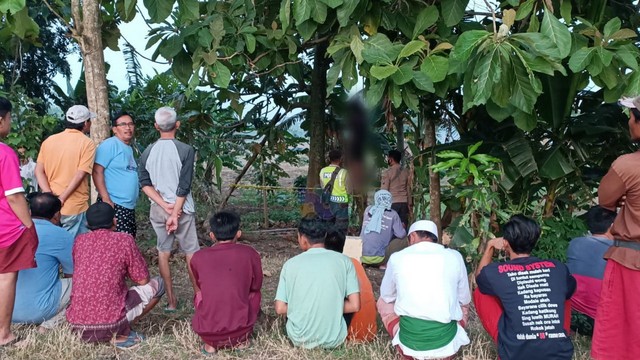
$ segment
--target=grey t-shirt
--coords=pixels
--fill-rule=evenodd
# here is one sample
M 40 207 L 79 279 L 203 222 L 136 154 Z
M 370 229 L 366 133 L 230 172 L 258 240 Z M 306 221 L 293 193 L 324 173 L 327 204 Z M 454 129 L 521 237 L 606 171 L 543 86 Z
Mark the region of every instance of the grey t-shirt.
M 370 206 L 365 210 L 365 214 L 363 219 L 362 228 L 360 236 L 363 242 L 362 256 L 385 256 L 385 251 L 390 241 L 394 238 L 402 238 L 406 236 L 406 229 L 404 229 L 402 222 L 397 212 L 393 210 L 388 210 L 384 212 L 382 219 L 381 232 L 379 233 L 373 232 L 365 233 L 365 229 L 371 218 L 371 214 L 370 213 L 372 206 Z
M 153 186 L 166 202 L 171 204 L 175 203 L 177 197 L 186 197 L 185 203 L 183 207 L 183 213 L 192 214 L 196 211 L 191 193 L 191 188 L 195 164 L 195 150 L 190 146 L 174 139 L 160 139 L 145 150 L 140 160 L 139 173 L 139 179 L 141 187 L 149 186 Z

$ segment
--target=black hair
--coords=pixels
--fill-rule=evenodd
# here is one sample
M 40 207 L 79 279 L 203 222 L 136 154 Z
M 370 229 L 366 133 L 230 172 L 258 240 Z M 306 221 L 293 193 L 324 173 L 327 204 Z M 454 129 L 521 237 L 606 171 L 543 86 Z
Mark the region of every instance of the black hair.
M 611 226 L 615 219 L 618 214 L 614 211 L 606 209 L 600 206 L 595 206 L 590 208 L 586 214 L 586 220 L 589 231 L 593 234 L 602 234 L 606 233 Z
M 317 217 L 307 217 L 300 220 L 298 227 L 299 234 L 307 238 L 308 242 L 312 244 L 320 244 L 325 242 L 327 233 L 326 227 L 323 221 Z
M 117 125 L 117 120 L 124 116 L 129 116 L 135 124 L 135 120 L 132 114 L 126 111 L 118 111 L 120 112 L 116 112 L 112 117 L 111 122 L 112 127 Z
M 396 163 L 400 163 L 402 158 L 402 154 L 400 151 L 396 150 L 390 150 L 388 154 L 388 157 L 392 158 Z
M 419 237 L 417 238 L 423 239 L 427 238 L 432 242 L 437 243 L 438 241 L 438 239 L 436 235 L 428 231 L 418 230 L 419 231 L 415 231 L 415 234 Z
M 342 153 L 340 150 L 334 149 L 335 150 L 331 150 L 328 154 L 329 161 L 332 163 L 338 161 L 342 158 Z
M 332 250 L 337 252 L 342 253 L 344 249 L 346 238 L 345 234 L 341 231 L 337 229 L 333 228 L 327 230 L 327 233 L 325 243 L 325 249 Z
M 216 240 L 221 241 L 226 241 L 234 239 L 240 227 L 240 217 L 236 213 L 228 211 L 221 211 L 212 216 L 209 221 L 211 232 L 215 235 Z
M 503 238 L 507 240 L 512 250 L 517 254 L 530 254 L 533 250 L 538 240 L 541 233 L 541 228 L 534 220 L 521 214 L 513 215 L 503 228 Z
M 12 105 L 10 101 L 6 98 L 2 97 L 0 97 L 0 117 L 4 118 L 7 114 L 8 113 L 12 111 Z
M 55 215 L 55 214 L 61 210 L 62 204 L 58 197 L 53 194 L 54 193 L 48 192 L 43 193 L 35 192 L 31 193 L 27 196 L 27 200 L 30 208 L 31 216 L 51 220 Z
M 113 207 L 106 203 L 102 202 L 98 202 L 93 204 L 92 204 L 86 212 L 87 223 L 87 227 L 91 230 L 107 229 L 111 229 L 114 224 L 115 211 Z
M 81 131 L 83 130 L 85 125 L 86 121 L 78 124 L 65 120 L 64 123 L 64 127 L 65 129 L 69 129 Z
M 629 109 L 634 116 L 635 122 L 640 122 L 640 109 L 634 108 Z

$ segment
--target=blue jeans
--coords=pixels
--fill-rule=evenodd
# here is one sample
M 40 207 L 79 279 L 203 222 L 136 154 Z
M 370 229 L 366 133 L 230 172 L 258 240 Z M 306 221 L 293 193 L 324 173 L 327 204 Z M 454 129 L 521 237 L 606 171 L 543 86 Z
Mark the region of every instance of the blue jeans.
M 87 225 L 86 212 L 75 215 L 62 215 L 60 220 L 62 227 L 70 233 L 75 239 L 78 235 L 89 232 Z

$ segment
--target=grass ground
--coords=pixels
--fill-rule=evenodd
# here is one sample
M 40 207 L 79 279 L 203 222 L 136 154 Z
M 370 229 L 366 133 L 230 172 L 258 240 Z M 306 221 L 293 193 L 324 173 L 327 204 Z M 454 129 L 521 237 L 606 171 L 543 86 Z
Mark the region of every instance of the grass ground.
M 16 333 L 25 339 L 18 347 L 0 350 L 0 359 L 149 359 L 194 359 L 205 358 L 200 352 L 201 344 L 196 334 L 191 331 L 190 320 L 193 313 L 191 287 L 189 283 L 184 257 L 177 255 L 173 258 L 172 267 L 175 286 L 181 305 L 178 312 L 170 314 L 162 313 L 163 302 L 132 328 L 147 335 L 147 340 L 136 348 L 124 351 L 107 344 L 94 345 L 81 342 L 66 327 L 44 334 L 39 334 L 34 326 L 15 326 Z M 276 316 L 272 304 L 282 264 L 289 258 L 298 253 L 293 234 L 263 235 L 248 233 L 242 240 L 255 247 L 262 255 L 263 271 L 265 276 L 262 294 L 262 314 L 256 327 L 251 348 L 240 351 L 223 351 L 212 357 L 216 359 L 327 359 L 396 359 L 396 353 L 390 345 L 390 339 L 381 327 L 378 336 L 373 342 L 364 344 L 347 344 L 333 351 L 296 349 L 289 344 L 284 329 L 284 321 Z M 496 359 L 495 346 L 482 328 L 476 316 L 472 314 L 468 330 L 472 343 L 462 348 L 457 359 Z M 146 214 L 141 208 L 139 242 L 153 275 L 157 274 L 157 259 L 152 232 L 146 224 Z M 589 359 L 590 338 L 577 335 L 573 337 L 576 350 L 574 359 Z M 378 290 L 383 273 L 375 269 L 366 269 L 376 292 Z M 200 237 L 205 237 L 201 230 Z

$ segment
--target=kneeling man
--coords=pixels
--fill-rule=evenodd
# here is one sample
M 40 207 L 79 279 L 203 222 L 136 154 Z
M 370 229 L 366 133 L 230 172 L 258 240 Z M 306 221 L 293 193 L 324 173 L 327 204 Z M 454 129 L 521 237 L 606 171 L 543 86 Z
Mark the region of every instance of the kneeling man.
M 286 332 L 294 345 L 305 348 L 334 348 L 342 344 L 347 336 L 347 325 L 342 314 L 358 312 L 360 308 L 359 284 L 352 261 L 345 255 L 325 249 L 326 229 L 321 219 L 314 218 L 301 220 L 298 229 L 298 244 L 304 252 L 288 260 L 283 266 L 276 294 L 275 303 L 276 314 L 287 316 Z
M 16 299 L 12 319 L 13 323 L 21 323 L 40 324 L 40 332 L 54 328 L 65 320 L 66 309 L 69 304 L 71 290 L 73 269 L 72 250 L 74 239 L 72 235 L 59 226 L 60 222 L 62 202 L 53 193 L 33 193 L 28 196 L 28 200 L 31 214 L 39 240 L 35 256 L 38 267 L 19 271 L 16 292 Z M 59 279 L 59 270 L 61 266 L 64 279 Z
M 119 348 L 132 347 L 144 339 L 142 334 L 131 331 L 130 324 L 141 316 L 149 312 L 159 301 L 164 292 L 164 284 L 159 276 L 150 280 L 146 263 L 130 234 L 115 231 L 115 210 L 105 202 L 91 205 L 86 214 L 89 232 L 78 236 L 73 247 L 74 273 L 74 283 L 71 294 L 71 303 L 67 312 L 67 319 L 73 330 L 79 333 L 84 341 L 103 342 L 111 341 Z M 138 285 L 127 289 L 126 278 L 130 279 Z
M 390 256 L 380 290 L 380 298 L 377 305 L 384 326 L 401 354 L 409 358 L 422 359 L 432 359 L 447 358 L 456 354 L 461 346 L 469 344 L 470 340 L 463 328 L 466 324 L 469 304 L 471 299 L 466 268 L 462 256 L 456 251 L 438 244 L 437 225 L 431 221 L 421 220 L 412 224 L 409 230 L 409 247 Z
M 522 215 L 515 215 L 503 226 L 503 237 L 490 240 L 476 272 L 476 280 L 478 287 L 474 293 L 474 302 L 478 316 L 485 329 L 497 343 L 499 358 L 504 359 L 533 360 L 541 359 L 570 360 L 573 354 L 573 345 L 569 337 L 570 315 L 570 298 L 576 287 L 576 282 L 565 265 L 558 260 L 542 260 L 530 255 L 540 235 L 540 228 L 535 221 Z M 495 250 L 507 251 L 510 261 L 492 264 L 492 258 Z

